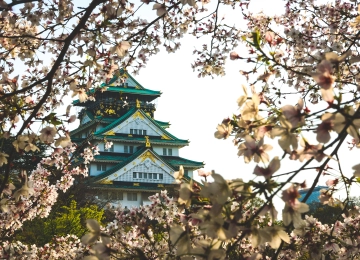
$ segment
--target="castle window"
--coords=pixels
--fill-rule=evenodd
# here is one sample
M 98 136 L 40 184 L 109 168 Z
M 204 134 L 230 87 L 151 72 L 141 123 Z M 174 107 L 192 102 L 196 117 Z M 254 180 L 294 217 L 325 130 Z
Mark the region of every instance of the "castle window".
M 123 193 L 118 191 L 115 191 L 111 192 L 111 198 L 109 199 L 116 200 L 123 200 Z
M 140 171 L 139 176 L 139 178 L 142 178 L 142 173 Z
M 147 131 L 146 130 L 138 129 L 130 129 L 130 134 L 141 135 L 146 135 Z
M 133 172 L 133 178 L 137 178 L 137 173 L 135 172 Z
M 144 179 L 147 179 L 147 173 L 144 173 Z
M 134 151 L 134 146 L 129 146 L 125 145 L 124 148 L 124 153 L 133 153 Z
M 151 178 L 152 180 L 152 173 L 150 173 L 148 175 L 150 180 Z
M 163 180 L 163 174 L 159 174 L 159 179 L 162 180 Z
M 172 156 L 172 149 L 168 149 L 168 155 L 171 156 Z
M 165 148 L 163 148 L 163 155 L 167 155 L 167 149 Z
M 97 171 L 106 171 L 106 164 L 99 164 L 101 163 L 97 164 Z
M 127 200 L 130 201 L 137 201 L 137 193 L 127 193 Z
M 153 173 L 153 179 L 157 179 L 157 173 Z

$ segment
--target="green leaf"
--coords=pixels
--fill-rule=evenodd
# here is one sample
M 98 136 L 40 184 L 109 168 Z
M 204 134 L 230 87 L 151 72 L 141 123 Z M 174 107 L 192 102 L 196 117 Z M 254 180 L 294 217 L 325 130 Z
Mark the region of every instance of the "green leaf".
M 260 49 L 260 35 L 259 31 L 254 31 L 256 32 L 252 32 L 253 46 L 257 48 L 258 49 Z

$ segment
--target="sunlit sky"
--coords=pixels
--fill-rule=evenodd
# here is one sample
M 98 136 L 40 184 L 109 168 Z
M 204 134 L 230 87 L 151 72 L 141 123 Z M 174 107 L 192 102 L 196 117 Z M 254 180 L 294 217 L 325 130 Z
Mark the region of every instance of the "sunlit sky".
M 226 73 L 225 77 L 207 78 L 198 78 L 197 73 L 192 71 L 191 64 L 195 59 L 192 53 L 194 46 L 200 46 L 201 42 L 192 37 L 183 38 L 181 50 L 174 54 L 163 52 L 159 55 L 150 58 L 146 67 L 135 78 L 146 88 L 163 91 L 163 95 L 159 98 L 155 118 L 164 121 L 170 121 L 171 125 L 168 131 L 179 138 L 191 140 L 189 146 L 181 149 L 180 156 L 190 159 L 205 162 L 205 169 L 214 170 L 223 175 L 226 179 L 241 178 L 247 180 L 254 179 L 253 171 L 255 164 L 245 164 L 243 158 L 237 156 L 237 149 L 232 142 L 232 138 L 226 141 L 215 139 L 214 134 L 217 124 L 221 123 L 222 119 L 239 113 L 236 100 L 242 94 L 241 85 L 247 84 L 244 78 L 240 75 L 239 70 L 249 65 L 241 61 L 227 61 L 226 68 Z M 249 9 L 254 13 L 262 11 L 269 15 L 280 14 L 284 11 L 282 0 L 270 1 L 255 0 L 250 3 Z M 344 173 L 348 176 L 352 175 L 351 167 L 357 163 L 360 156 L 359 149 L 349 152 L 345 142 L 339 153 Z M 228 9 L 223 13 L 227 22 L 246 25 L 241 16 Z M 317 173 L 316 171 L 307 171 L 300 174 L 295 180 L 299 182 L 306 180 L 310 187 Z M 283 159 L 280 173 L 298 169 L 301 163 Z M 275 150 L 269 157 L 282 156 L 282 152 Z M 329 177 L 325 176 L 320 179 L 319 185 L 323 185 Z M 236 50 L 240 55 L 245 49 L 239 46 Z M 357 188 L 353 190 L 352 195 L 360 195 Z M 331 160 L 330 165 L 336 168 L 336 160 Z M 305 137 L 311 137 L 311 133 Z M 284 178 L 278 178 L 283 182 Z M 311 166 L 321 165 L 318 163 Z M 290 104 L 295 105 L 296 101 Z

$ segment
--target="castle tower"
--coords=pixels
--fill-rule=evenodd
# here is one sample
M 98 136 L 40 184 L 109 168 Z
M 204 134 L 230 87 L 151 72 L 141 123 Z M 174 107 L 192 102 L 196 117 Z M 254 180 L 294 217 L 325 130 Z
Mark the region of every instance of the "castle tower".
M 156 109 L 155 100 L 161 95 L 161 91 L 154 91 L 143 87 L 125 70 L 120 70 L 114 78 L 97 89 L 91 89 L 96 101 L 88 101 L 81 103 L 77 100 L 72 103 L 85 108 L 79 113 L 80 125 L 77 129 L 71 132 L 71 141 L 81 144 L 89 142 L 100 147 L 100 155 L 95 156 L 95 161 L 91 162 L 89 169 L 90 181 L 89 186 L 101 201 L 111 200 L 114 204 L 119 203 L 124 207 L 128 207 L 143 205 L 149 203 L 148 197 L 161 190 L 174 189 L 174 180 L 173 173 L 179 170 L 179 166 L 183 165 L 185 172 L 185 178 L 190 179 L 193 171 L 204 166 L 203 162 L 198 162 L 179 157 L 180 148 L 189 145 L 189 141 L 177 138 L 167 131 L 170 125 L 168 122 L 159 121 L 154 119 L 154 113 Z M 110 149 L 106 149 L 105 141 L 114 143 Z

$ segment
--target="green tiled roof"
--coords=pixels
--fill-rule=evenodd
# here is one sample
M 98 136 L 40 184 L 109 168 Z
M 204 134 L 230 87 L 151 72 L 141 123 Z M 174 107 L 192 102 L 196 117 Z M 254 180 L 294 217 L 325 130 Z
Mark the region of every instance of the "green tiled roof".
M 160 156 L 150 148 L 150 149 L 143 147 L 137 151 L 133 154 L 126 158 L 124 158 L 124 161 L 119 162 L 117 165 L 106 171 L 96 176 L 91 179 L 91 182 L 96 182 L 109 176 L 122 168 L 127 164 L 134 160 L 135 159 L 141 154 L 147 150 L 149 150 L 157 157 L 165 163 L 171 168 L 175 171 L 177 170 L 179 165 L 174 163 L 175 164 L 171 164 L 166 158 L 166 156 Z M 203 163 L 188 160 L 184 158 L 178 157 L 177 162 L 184 162 L 184 167 L 195 168 L 199 168 L 203 166 Z M 111 159 L 108 155 L 107 159 Z M 173 158 L 170 155 L 169 158 Z M 122 154 L 123 156 L 126 154 Z
M 89 127 L 90 127 L 97 124 L 97 123 L 99 123 L 94 120 L 93 120 L 91 121 L 90 121 L 84 124 L 79 126 L 77 129 L 70 131 L 70 136 L 72 136 L 88 128 Z
M 72 136 L 86 129 L 91 126 L 101 123 L 105 123 L 109 124 L 113 122 L 116 119 L 112 118 L 100 117 L 95 117 L 94 119 L 94 115 L 89 111 L 85 111 L 86 115 L 92 120 L 84 124 L 79 126 L 77 129 L 70 131 L 70 136 Z
M 183 165 L 185 169 L 186 168 L 200 168 L 204 166 L 204 163 L 195 161 L 189 160 L 185 158 L 173 156 L 162 156 L 157 154 L 153 151 L 159 158 L 160 159 L 167 163 L 169 166 L 175 170 L 177 170 L 180 165 Z M 100 155 L 96 155 L 95 157 L 95 161 L 105 162 L 116 163 L 126 163 L 125 164 L 130 162 L 130 158 L 132 158 L 133 154 L 126 153 L 104 152 L 100 152 Z M 76 163 L 79 164 L 84 160 L 81 160 Z M 144 147 L 140 149 L 145 151 Z M 113 169 L 108 169 L 111 170 Z
M 180 157 L 172 156 L 160 156 L 162 159 L 172 166 L 173 166 L 174 169 L 176 169 L 181 165 L 185 166 L 183 167 L 186 168 L 202 168 L 204 165 L 204 163 L 190 160 Z
M 164 128 L 167 128 L 171 125 L 169 124 L 171 123 L 162 121 L 156 120 L 154 120 L 158 125 Z
M 130 143 L 136 143 L 145 144 L 145 140 L 144 136 L 134 137 L 130 137 L 126 134 L 110 135 L 100 135 L 96 134 L 90 139 L 97 140 L 104 140 L 104 138 L 109 141 L 120 141 Z M 161 137 L 155 136 L 149 136 L 149 140 L 151 144 L 158 144 L 162 145 L 165 144 L 177 146 L 181 146 L 181 147 L 189 144 L 189 141 L 180 139 L 173 140 L 161 139 Z
M 93 88 L 89 90 L 89 93 L 93 94 L 96 90 L 106 87 L 108 87 L 106 91 L 113 92 L 117 92 L 117 93 L 121 92 L 125 94 L 134 94 L 141 95 L 154 96 L 158 97 L 161 95 L 161 91 L 156 91 L 144 88 L 141 84 L 134 79 L 126 70 L 122 69 L 120 69 L 120 70 L 116 72 L 112 79 L 107 83 L 103 83 L 99 88 Z M 124 76 L 124 74 L 127 79 L 126 82 L 128 85 L 127 87 L 123 86 L 112 86 L 112 85 L 120 76 Z M 79 105 L 81 101 L 77 100 L 74 100 L 73 103 L 75 105 Z M 83 103 L 84 104 L 87 102 Z
M 167 131 L 153 119 L 141 110 L 142 109 L 131 108 L 127 113 L 104 128 L 94 133 L 94 135 L 101 135 L 105 133 L 115 127 L 120 124 L 127 119 L 133 114 L 137 111 L 139 111 L 142 115 L 148 119 L 156 126 L 157 126 L 160 131 L 174 140 L 180 141 L 184 141 L 186 140 L 179 139 L 174 136 Z
M 174 188 L 171 186 L 168 185 L 170 184 L 165 184 L 164 187 L 156 187 L 136 186 L 121 185 L 113 184 L 99 184 L 91 183 L 89 186 L 92 188 L 101 188 L 114 189 L 139 190 L 145 190 L 150 192 L 153 191 L 158 191 L 163 190 L 169 187 Z
M 119 118 L 114 121 L 110 124 L 104 128 L 100 129 L 100 130 L 95 132 L 94 135 L 100 135 L 110 130 L 130 117 L 137 109 L 134 107 L 132 107 L 128 112 Z
M 104 152 L 100 152 L 100 155 L 98 155 L 94 156 L 95 160 L 95 161 L 99 161 L 116 162 L 122 162 L 127 160 L 129 156 L 129 154 L 122 153 Z
M 106 91 L 119 93 L 120 92 L 126 94 L 136 94 L 141 95 L 154 96 L 158 97 L 162 94 L 161 93 L 160 91 L 156 91 L 145 89 L 126 88 L 118 86 L 110 86 L 109 88 L 108 86 Z M 88 93 L 92 94 L 95 93 L 96 88 L 90 89 Z M 80 103 L 80 101 L 78 100 L 74 100 L 73 103 L 75 105 L 79 105 Z M 105 86 L 105 85 L 101 87 L 100 88 L 106 87 Z M 87 102 L 85 102 L 81 104 L 85 104 Z

